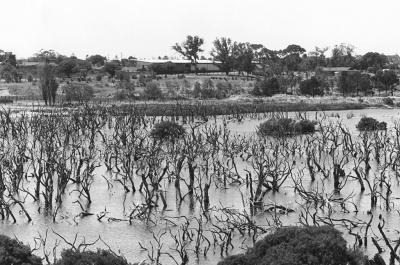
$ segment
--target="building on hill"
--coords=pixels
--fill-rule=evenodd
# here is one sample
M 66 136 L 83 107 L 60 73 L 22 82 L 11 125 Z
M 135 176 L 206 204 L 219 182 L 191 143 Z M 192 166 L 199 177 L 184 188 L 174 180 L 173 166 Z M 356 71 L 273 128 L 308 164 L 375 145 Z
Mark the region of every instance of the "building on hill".
M 221 72 L 219 65 L 221 63 L 210 60 L 198 60 L 196 66 L 192 64 L 189 60 L 166 60 L 159 59 L 155 60 L 136 60 L 136 67 L 137 71 L 152 71 L 158 74 L 174 74 L 193 73 L 197 72 L 198 73 Z M 128 70 L 134 70 L 133 69 Z

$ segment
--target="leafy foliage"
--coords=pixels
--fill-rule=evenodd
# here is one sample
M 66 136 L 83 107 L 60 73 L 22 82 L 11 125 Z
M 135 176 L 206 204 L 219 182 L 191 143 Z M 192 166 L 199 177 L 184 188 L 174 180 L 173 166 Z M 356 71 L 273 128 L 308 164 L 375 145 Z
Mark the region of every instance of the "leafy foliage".
M 186 58 L 191 61 L 192 64 L 196 64 L 198 59 L 199 59 L 199 53 L 203 52 L 204 51 L 200 48 L 204 43 L 204 39 L 203 39 L 198 36 L 194 36 L 188 35 L 183 43 L 179 44 L 177 43 L 171 48 Z
M 211 54 L 215 60 L 220 62 L 220 66 L 221 70 L 227 74 L 233 69 L 234 63 L 234 51 L 236 44 L 231 41 L 231 39 L 227 38 L 219 38 L 221 39 L 217 39 L 213 42 L 214 46 L 213 50 L 212 50 Z
M 392 106 L 394 105 L 394 102 L 392 98 L 388 97 L 384 98 L 383 99 L 383 103 L 387 105 Z
M 267 78 L 262 80 L 258 80 L 255 84 L 254 86 L 253 93 L 258 96 L 271 96 L 275 94 L 277 94 L 281 92 L 280 85 L 277 78 L 273 77 L 274 78 Z
M 277 136 L 275 137 L 301 134 L 315 133 L 315 125 L 312 121 L 304 120 L 296 121 L 290 118 L 273 118 L 261 123 L 258 129 L 258 134 L 261 136 Z
M 300 93 L 304 95 L 318 96 L 322 96 L 324 94 L 324 90 L 321 85 L 321 83 L 316 77 L 312 77 L 309 79 L 305 80 L 300 83 Z
M 3 265 L 41 265 L 42 263 L 41 258 L 38 257 L 32 254 L 31 250 L 28 246 L 24 245 L 16 240 L 8 237 L 4 235 L 0 235 L 0 264 Z
M 183 126 L 171 121 L 163 121 L 156 124 L 155 125 L 150 134 L 153 138 L 161 140 L 168 139 L 176 139 L 184 135 L 185 131 L 185 130 Z
M 119 63 L 120 62 L 114 61 L 110 62 L 108 62 L 104 64 L 104 71 L 110 75 L 112 77 L 114 77 L 116 75 L 117 71 L 121 70 L 121 67 Z
M 380 122 L 375 119 L 371 117 L 362 117 L 356 127 L 361 131 L 365 131 L 382 130 L 386 130 L 387 128 L 387 123 L 385 122 Z
M 93 55 L 87 58 L 87 62 L 88 60 L 92 65 L 99 66 L 103 66 L 106 60 L 106 57 L 102 56 L 97 54 L 98 55 Z
M 69 249 L 71 250 L 63 250 L 61 254 L 61 259 L 56 262 L 55 265 L 87 265 L 91 264 L 102 265 L 129 265 L 125 258 L 118 256 L 111 252 L 107 250 L 97 250 L 97 252 L 91 251 L 78 251 Z
M 90 85 L 83 83 L 72 83 L 65 86 L 64 87 L 65 98 L 67 101 L 71 101 L 86 102 L 88 101 L 94 97 L 94 93 L 93 89 Z
M 146 83 L 146 87 L 144 91 L 145 93 L 146 98 L 155 100 L 156 99 L 161 99 L 163 95 L 161 90 L 157 82 L 152 81 Z
M 359 265 L 364 264 L 365 259 L 362 255 L 347 248 L 346 243 L 340 232 L 329 226 L 323 226 L 321 227 L 306 227 L 302 228 L 296 227 L 289 227 L 281 228 L 256 243 L 254 247 L 248 250 L 246 254 L 237 255 L 229 257 L 217 264 L 219 265 L 302 265 L 306 264 L 311 265 Z
M 56 82 L 55 73 L 56 69 L 53 65 L 49 64 L 46 63 L 43 67 L 40 68 L 39 72 L 40 86 L 42 94 L 43 100 L 44 100 L 46 105 L 50 103 L 50 105 L 55 103 L 56 94 L 58 87 L 59 86 L 57 80 Z

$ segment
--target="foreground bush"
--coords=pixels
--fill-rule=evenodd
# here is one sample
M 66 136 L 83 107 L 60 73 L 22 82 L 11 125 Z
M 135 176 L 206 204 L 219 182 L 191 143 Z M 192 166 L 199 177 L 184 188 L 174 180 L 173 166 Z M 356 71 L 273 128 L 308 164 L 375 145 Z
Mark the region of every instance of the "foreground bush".
M 371 117 L 362 117 L 358 124 L 357 125 L 358 130 L 363 131 L 383 130 L 386 130 L 387 126 L 387 123 L 385 122 L 380 122 L 375 119 Z
M 63 250 L 61 254 L 61 259 L 56 262 L 55 265 L 114 265 L 129 265 L 125 258 L 118 256 L 111 252 L 107 250 L 97 250 L 97 252 L 91 251 L 84 251 L 82 252 L 74 250 Z
M 16 240 L 0 234 L 0 264 L 3 265 L 41 265 L 42 263 L 41 258 L 38 257 L 32 254 L 31 249 L 27 246 L 22 244 Z
M 185 131 L 185 129 L 180 125 L 174 122 L 168 121 L 163 121 L 156 124 L 150 133 L 151 137 L 156 138 L 154 139 L 165 140 L 163 139 L 169 140 L 173 140 L 178 138 L 184 135 Z
M 288 227 L 279 229 L 256 243 L 254 247 L 249 249 L 247 253 L 229 257 L 217 264 L 220 265 L 317 265 L 359 265 L 364 264 L 365 259 L 362 255 L 347 248 L 347 245 L 340 232 L 331 227 L 326 226 L 322 227 L 306 227 L 302 228 L 296 227 Z
M 258 134 L 262 136 L 283 136 L 301 134 L 315 133 L 315 125 L 312 121 L 304 120 L 296 121 L 290 118 L 273 118 L 261 124 L 258 129 Z

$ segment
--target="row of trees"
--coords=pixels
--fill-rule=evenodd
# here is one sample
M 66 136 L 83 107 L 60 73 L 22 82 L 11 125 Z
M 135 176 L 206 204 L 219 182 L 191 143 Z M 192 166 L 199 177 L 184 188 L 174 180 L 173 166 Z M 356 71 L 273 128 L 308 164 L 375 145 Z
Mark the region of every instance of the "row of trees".
M 388 61 L 388 57 L 382 54 L 375 52 L 369 52 L 362 56 L 355 55 L 355 47 L 349 44 L 344 44 L 336 45 L 332 50 L 331 58 L 325 55 L 329 48 L 325 47 L 321 48 L 316 46 L 314 50 L 308 52 L 302 47 L 296 44 L 292 44 L 281 50 L 272 50 L 260 44 L 243 43 L 234 41 L 229 38 L 222 37 L 214 40 L 211 53 L 213 60 L 219 61 L 221 70 L 227 74 L 234 70 L 240 72 L 252 73 L 255 69 L 257 63 L 261 68 L 259 72 L 265 75 L 274 75 L 296 71 L 310 72 L 320 67 L 350 67 L 361 70 L 368 70 L 374 73 L 385 68 L 396 68 L 399 66 Z M 176 43 L 172 49 L 196 65 L 201 53 L 203 50 L 204 39 L 198 36 L 189 36 L 180 44 Z
M 380 70 L 374 75 L 357 71 L 344 72 L 340 74 L 337 80 L 338 91 L 344 96 L 351 95 L 369 95 L 374 93 L 372 88 L 376 88 L 380 94 L 383 90 L 387 96 L 389 93 L 393 96 L 395 87 L 399 84 L 399 80 L 395 72 L 391 70 Z M 299 83 L 299 88 L 298 92 L 303 95 L 313 96 L 322 96 L 332 89 L 334 85 L 328 77 L 317 73 L 316 75 L 304 80 L 293 80 Z M 275 94 L 286 93 L 292 93 L 288 89 L 290 85 L 287 83 L 289 77 L 277 76 L 275 77 L 267 77 L 257 81 L 254 86 L 253 93 L 254 95 L 263 96 L 271 96 Z

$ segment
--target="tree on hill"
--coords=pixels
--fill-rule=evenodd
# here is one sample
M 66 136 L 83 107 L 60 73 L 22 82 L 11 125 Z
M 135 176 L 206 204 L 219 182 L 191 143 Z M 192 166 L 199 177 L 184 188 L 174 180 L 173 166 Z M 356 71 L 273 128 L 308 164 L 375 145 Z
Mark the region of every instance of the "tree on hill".
M 113 61 L 105 63 L 104 67 L 104 71 L 110 75 L 112 77 L 114 77 L 116 75 L 117 71 L 121 70 L 121 66 L 120 66 L 119 62 L 115 61 Z
M 361 57 L 357 63 L 357 68 L 363 70 L 367 70 L 368 68 L 372 68 L 376 71 L 383 69 L 386 64 L 388 63 L 388 59 L 384 54 L 380 54 L 376 52 L 369 52 L 367 53 Z
M 96 54 L 97 55 L 93 55 L 87 58 L 86 60 L 92 64 L 93 66 L 97 66 L 99 67 L 104 65 L 106 61 L 106 57 Z
M 300 82 L 300 93 L 304 95 L 316 96 L 322 96 L 324 93 L 324 88 L 322 87 L 322 83 L 314 76 L 309 79 Z
M 43 100 L 44 100 L 46 105 L 51 104 L 49 105 L 54 105 L 55 103 L 56 93 L 58 88 L 58 84 L 55 77 L 56 68 L 52 65 L 48 64 L 43 65 L 39 70 L 39 75 L 40 83 L 39 85 L 41 89 Z
M 178 53 L 185 57 L 186 59 L 190 60 L 192 65 L 194 65 L 197 73 L 197 62 L 199 58 L 199 54 L 204 51 L 201 47 L 204 43 L 204 39 L 199 37 L 200 36 L 194 36 L 188 35 L 185 41 L 180 44 L 176 43 L 172 48 L 174 50 Z
M 226 73 L 227 76 L 231 70 L 232 72 L 232 70 L 234 66 L 234 51 L 236 44 L 237 43 L 232 42 L 231 39 L 227 38 L 219 38 L 221 39 L 216 39 L 213 43 L 214 47 L 211 53 L 215 61 L 219 61 L 221 70 Z
M 393 92 L 395 85 L 399 83 L 399 80 L 395 72 L 391 70 L 383 71 L 381 70 L 377 72 L 375 76 L 376 81 L 381 84 L 387 95 L 389 89 L 391 91 L 391 95 L 393 96 Z
M 252 61 L 256 58 L 255 57 L 254 51 L 249 43 L 235 43 L 234 49 L 233 50 L 234 64 L 234 68 L 236 68 L 239 72 L 239 74 L 244 71 L 248 75 L 252 73 L 255 67 L 255 65 Z
M 61 62 L 58 66 L 58 70 L 60 74 L 64 75 L 69 78 L 70 78 L 72 74 L 80 72 L 79 71 L 78 65 L 76 59 L 68 58 L 66 59 L 61 61 Z

